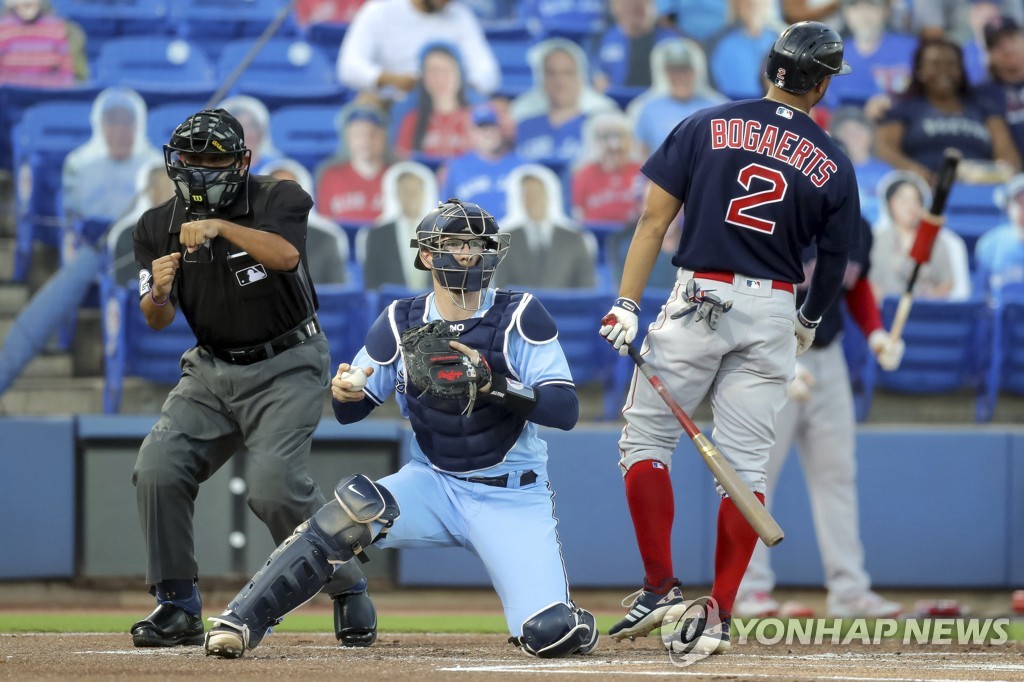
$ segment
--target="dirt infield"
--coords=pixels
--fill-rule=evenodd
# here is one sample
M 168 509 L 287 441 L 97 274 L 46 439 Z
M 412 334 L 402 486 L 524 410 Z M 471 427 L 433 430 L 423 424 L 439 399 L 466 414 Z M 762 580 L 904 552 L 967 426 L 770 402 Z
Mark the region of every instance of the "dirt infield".
M 767 646 L 748 644 L 687 667 L 674 666 L 657 637 L 617 644 L 606 638 L 592 655 L 549 661 L 535 660 L 517 652 L 499 635 L 383 634 L 376 645 L 367 649 L 346 649 L 337 647 L 332 636 L 277 633 L 240 661 L 206 658 L 200 646 L 169 649 L 133 649 L 127 635 L 67 634 L 0 635 L 0 680 L 128 679 L 245 681 L 263 679 L 292 680 L 450 680 L 463 682 L 494 681 L 511 677 L 518 681 L 561 679 L 622 679 L 634 676 L 700 679 L 815 680 L 925 680 L 1024 680 L 1024 646 L 904 645 L 898 642 L 874 646 Z

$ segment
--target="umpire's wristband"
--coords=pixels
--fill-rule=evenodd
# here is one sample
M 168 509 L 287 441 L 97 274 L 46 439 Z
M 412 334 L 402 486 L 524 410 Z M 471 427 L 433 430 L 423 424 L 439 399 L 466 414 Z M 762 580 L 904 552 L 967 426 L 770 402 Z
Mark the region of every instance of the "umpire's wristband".
M 494 373 L 491 378 L 491 387 L 489 393 L 480 396 L 487 401 L 504 405 L 515 415 L 525 418 L 533 411 L 537 404 L 536 393 L 534 389 L 502 374 Z

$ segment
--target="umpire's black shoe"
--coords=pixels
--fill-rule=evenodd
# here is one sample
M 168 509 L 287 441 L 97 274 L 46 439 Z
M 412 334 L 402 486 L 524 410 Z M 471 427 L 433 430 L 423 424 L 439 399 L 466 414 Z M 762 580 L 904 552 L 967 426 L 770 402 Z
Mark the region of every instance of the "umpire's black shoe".
M 146 618 L 134 624 L 130 630 L 135 647 L 168 647 L 182 645 L 201 645 L 204 640 L 204 627 L 200 615 L 194 615 L 172 604 L 162 603 Z
M 360 647 L 368 647 L 376 641 L 377 633 L 377 620 L 375 606 L 365 590 L 333 595 L 334 609 L 334 618 L 336 638 L 340 641 L 343 646 Z

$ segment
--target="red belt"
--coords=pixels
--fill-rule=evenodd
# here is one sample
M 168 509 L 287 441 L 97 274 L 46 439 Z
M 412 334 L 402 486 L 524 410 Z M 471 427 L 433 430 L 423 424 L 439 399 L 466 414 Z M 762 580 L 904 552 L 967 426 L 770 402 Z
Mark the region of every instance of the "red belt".
M 733 283 L 735 277 L 734 273 L 725 271 L 702 271 L 693 273 L 693 278 L 709 279 L 729 283 Z M 792 293 L 796 292 L 793 284 L 788 282 L 777 280 L 772 280 L 772 289 L 781 290 Z M 760 278 L 750 278 L 753 279 L 762 279 Z

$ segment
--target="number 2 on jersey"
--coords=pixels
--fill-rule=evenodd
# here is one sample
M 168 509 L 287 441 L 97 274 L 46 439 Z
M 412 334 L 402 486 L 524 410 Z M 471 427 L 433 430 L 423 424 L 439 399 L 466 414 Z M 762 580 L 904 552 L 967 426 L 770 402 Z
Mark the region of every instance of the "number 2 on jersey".
M 736 181 L 746 190 L 750 191 L 753 180 L 757 179 L 769 185 L 767 189 L 743 195 L 732 199 L 729 204 L 725 221 L 736 226 L 772 234 L 776 225 L 775 221 L 762 219 L 751 215 L 745 212 L 763 205 L 782 201 L 788 188 L 787 180 L 780 171 L 756 163 L 752 163 L 743 168 L 739 173 Z

